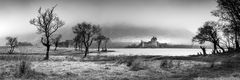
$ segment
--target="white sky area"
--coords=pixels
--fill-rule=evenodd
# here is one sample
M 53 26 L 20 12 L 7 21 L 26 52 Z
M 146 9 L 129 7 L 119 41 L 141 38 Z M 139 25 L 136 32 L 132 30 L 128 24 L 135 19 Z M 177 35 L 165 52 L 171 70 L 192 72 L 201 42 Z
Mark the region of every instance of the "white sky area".
M 215 0 L 0 0 L 0 38 L 3 38 L 7 36 L 14 36 L 27 34 L 36 32 L 36 27 L 30 24 L 29 20 L 36 17 L 38 8 L 41 7 L 44 9 L 49 8 L 57 4 L 55 11 L 57 14 L 66 24 L 64 27 L 71 27 L 77 23 L 85 21 L 90 22 L 96 24 L 100 24 L 104 29 L 105 25 L 119 23 L 126 23 L 136 25 L 143 27 L 155 28 L 164 27 L 173 29 L 178 28 L 185 29 L 195 34 L 197 30 L 205 21 L 212 20 L 216 20 L 215 16 L 212 16 L 210 12 L 216 9 L 216 4 Z M 168 39 L 163 39 L 160 41 L 170 42 L 169 39 L 175 40 L 173 37 Z M 181 43 L 181 40 L 176 42 Z

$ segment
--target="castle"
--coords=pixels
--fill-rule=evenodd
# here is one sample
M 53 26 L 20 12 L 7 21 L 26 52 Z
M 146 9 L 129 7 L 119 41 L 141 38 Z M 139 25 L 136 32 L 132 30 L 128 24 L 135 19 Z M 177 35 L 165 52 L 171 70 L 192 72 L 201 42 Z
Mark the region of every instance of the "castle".
M 164 43 L 160 43 L 158 42 L 156 37 L 152 37 L 150 41 L 146 42 L 141 40 L 141 44 L 140 42 L 139 47 L 146 48 L 157 48 L 166 47 L 164 46 L 168 44 Z

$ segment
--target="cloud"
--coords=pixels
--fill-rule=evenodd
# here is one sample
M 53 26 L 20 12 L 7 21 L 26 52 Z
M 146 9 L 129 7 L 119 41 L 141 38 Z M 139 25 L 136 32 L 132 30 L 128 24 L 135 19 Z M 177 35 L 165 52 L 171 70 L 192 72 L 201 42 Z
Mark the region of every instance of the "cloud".
M 138 42 L 141 40 L 148 40 L 153 36 L 154 36 L 158 37 L 159 41 L 162 41 L 171 43 L 176 44 L 187 43 L 191 43 L 191 39 L 194 35 L 195 34 L 189 31 L 184 28 L 174 28 L 166 26 L 165 27 L 159 26 L 143 26 L 135 25 L 127 23 L 113 23 L 111 24 L 103 24 L 101 25 L 102 31 L 103 34 L 110 38 L 112 42 Z M 73 34 L 71 25 L 60 29 L 58 31 L 56 34 L 62 34 L 63 36 L 63 40 L 70 40 L 74 38 L 75 34 Z
M 103 25 L 102 26 L 102 33 L 108 37 L 110 37 L 111 41 L 116 43 L 117 42 L 128 42 L 126 43 L 133 42 L 138 42 L 141 40 L 149 40 L 152 36 L 156 36 L 160 41 L 163 41 L 175 44 L 187 43 L 191 43 L 191 38 L 192 38 L 194 34 L 191 32 L 183 28 L 179 28 L 165 27 L 147 26 L 139 26 L 130 24 L 122 23 L 121 24 Z M 26 41 L 34 43 L 38 43 L 40 42 L 39 40 L 41 35 L 34 33 L 31 33 L 27 34 L 16 35 L 19 39 L 19 41 Z M 72 29 L 72 27 L 68 26 L 59 29 L 56 34 L 62 34 L 63 36 L 62 41 L 67 40 L 71 40 L 74 38 L 75 34 L 73 34 Z M 1 38 L 0 41 L 2 41 L 2 46 L 6 42 L 4 38 Z
M 158 27 L 144 26 L 140 26 L 128 24 L 113 24 L 115 25 L 105 26 L 104 25 L 103 31 L 103 35 L 104 33 L 107 37 L 108 36 L 114 40 L 118 39 L 126 40 L 130 40 L 127 38 L 134 39 L 145 39 L 154 36 L 161 38 L 161 40 L 165 40 L 163 41 L 169 40 L 171 39 L 172 41 L 171 42 L 175 40 L 177 42 L 182 43 L 182 41 L 187 40 L 187 41 L 191 41 L 191 39 L 194 34 L 191 32 L 183 28 L 178 28 L 164 27 Z M 116 40 L 118 41 L 120 40 Z

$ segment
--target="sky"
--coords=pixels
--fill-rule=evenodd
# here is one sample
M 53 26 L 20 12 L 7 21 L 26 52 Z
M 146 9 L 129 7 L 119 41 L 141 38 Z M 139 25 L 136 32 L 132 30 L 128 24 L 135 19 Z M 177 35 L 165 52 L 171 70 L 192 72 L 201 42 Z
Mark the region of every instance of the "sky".
M 89 22 L 93 24 L 99 24 L 103 29 L 103 33 L 111 38 L 113 42 L 138 42 L 141 40 L 148 41 L 152 36 L 156 36 L 160 42 L 165 42 L 175 44 L 191 44 L 191 39 L 196 33 L 198 28 L 202 26 L 205 21 L 213 20 L 217 20 L 217 18 L 211 15 L 211 11 L 216 9 L 216 4 L 215 0 L 1 0 L 0 3 L 0 45 L 5 45 L 5 36 L 14 36 L 18 37 L 20 41 L 37 41 L 39 38 L 39 34 L 36 34 L 36 27 L 30 24 L 29 20 L 34 18 L 38 15 L 37 12 L 38 8 L 42 7 L 42 9 L 50 8 L 57 4 L 55 12 L 66 24 L 60 29 L 58 33 L 62 33 L 66 37 L 63 39 L 71 39 L 75 36 L 67 36 L 72 35 L 71 28 L 75 25 L 84 21 Z

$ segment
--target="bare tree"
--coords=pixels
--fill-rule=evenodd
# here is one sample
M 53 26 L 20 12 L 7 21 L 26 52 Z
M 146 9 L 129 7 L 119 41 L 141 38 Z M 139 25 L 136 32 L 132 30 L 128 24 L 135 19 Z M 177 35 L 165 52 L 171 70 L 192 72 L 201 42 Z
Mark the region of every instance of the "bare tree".
M 39 16 L 38 14 L 37 18 L 35 18 L 31 20 L 30 19 L 30 24 L 35 25 L 37 28 L 37 30 L 39 34 L 43 34 L 43 36 L 41 38 L 41 42 L 45 47 L 46 45 L 47 50 L 46 53 L 46 57 L 43 59 L 48 60 L 49 58 L 49 52 L 52 40 L 51 42 L 51 38 L 54 32 L 55 32 L 61 27 L 64 25 L 64 22 L 61 20 L 59 18 L 54 12 L 54 10 L 56 6 L 52 7 L 51 9 L 47 9 L 44 11 L 43 12 L 41 8 L 39 8 L 38 12 Z
M 214 46 L 213 53 L 213 54 L 218 53 L 217 47 L 220 46 L 219 43 L 219 37 L 217 27 L 217 23 L 213 21 L 206 21 L 202 28 L 201 26 L 198 30 L 199 31 L 197 35 L 194 37 L 193 37 L 192 41 L 195 42 L 199 42 L 201 44 L 205 43 L 207 41 L 213 43 L 213 48 Z
M 82 50 L 83 40 L 81 35 L 77 34 L 74 38 L 73 40 L 74 42 L 75 49 L 76 51 L 78 47 L 81 52 Z
M 100 33 L 101 30 L 99 26 L 97 25 L 89 24 L 91 23 L 82 22 L 81 24 L 77 24 L 74 28 L 73 26 L 73 32 L 76 34 L 81 36 L 83 40 L 82 41 L 85 47 L 85 53 L 84 58 L 86 57 L 89 52 L 89 48 L 91 45 L 93 41 L 95 36 Z
M 106 37 L 105 36 L 104 43 L 104 48 L 101 50 L 107 52 L 107 44 L 110 40 L 110 38 Z
M 104 35 L 100 34 L 94 39 L 97 43 L 98 48 L 98 52 L 100 52 L 100 48 L 102 41 L 106 39 L 106 37 Z
M 56 36 L 53 40 L 53 43 L 55 47 L 54 51 L 55 50 L 56 51 L 59 43 L 62 37 L 62 35 L 60 34 Z
M 18 43 L 18 42 L 16 37 L 6 37 L 6 40 L 9 41 L 5 44 L 10 46 L 10 50 L 9 52 L 11 55 L 14 51 L 15 47 L 17 47 Z
M 77 51 L 78 46 L 79 44 L 79 40 L 78 42 L 79 38 L 78 40 L 77 36 L 76 36 L 73 38 L 75 51 Z

